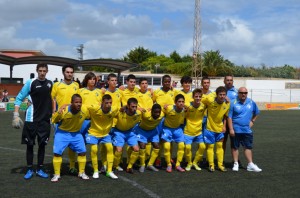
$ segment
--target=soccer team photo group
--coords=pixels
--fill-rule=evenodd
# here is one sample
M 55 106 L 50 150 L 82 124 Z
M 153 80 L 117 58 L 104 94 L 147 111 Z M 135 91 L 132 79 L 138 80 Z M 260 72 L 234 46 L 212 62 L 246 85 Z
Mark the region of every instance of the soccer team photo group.
M 252 155 L 253 141 L 253 133 L 252 128 L 260 112 L 255 102 L 248 97 L 248 91 L 246 87 L 234 88 L 232 75 L 225 75 L 223 85 L 214 90 L 210 90 L 210 79 L 206 77 L 201 78 L 201 88 L 192 87 L 192 77 L 184 76 L 180 79 L 181 88 L 173 88 L 171 76 L 165 75 L 161 78 L 162 86 L 157 89 L 149 88 L 147 78 L 136 78 L 134 74 L 129 74 L 126 79 L 126 85 L 118 86 L 118 77 L 115 73 L 108 74 L 105 84 L 100 86 L 96 75 L 92 72 L 87 72 L 81 84 L 74 81 L 74 68 L 71 64 L 62 67 L 63 80 L 55 82 L 47 80 L 48 64 L 38 64 L 36 68 L 37 78 L 32 78 L 26 82 L 16 98 L 12 124 L 13 127 L 22 130 L 22 144 L 26 145 L 26 159 L 27 167 L 24 179 L 29 180 L 35 175 L 53 182 L 63 182 L 61 171 L 63 156 L 68 158 L 69 173 L 83 180 L 98 179 L 101 173 L 114 180 L 118 180 L 118 172 L 124 171 L 130 174 L 137 173 L 165 171 L 171 174 L 175 171 L 183 174 L 192 170 L 213 172 L 240 171 L 240 167 L 244 166 L 247 171 L 256 172 L 263 171 L 253 161 Z M 52 160 L 53 168 L 51 173 L 44 170 L 45 149 L 53 149 L 53 156 Z M 27 104 L 24 123 L 20 117 L 20 105 L 26 98 Z M 247 164 L 242 165 L 239 159 L 239 147 L 243 148 Z M 229 165 L 225 166 L 224 159 L 225 152 L 230 153 L 232 160 Z M 91 161 L 93 172 L 90 176 L 86 171 L 87 161 Z M 51 134 L 54 138 L 53 148 L 46 147 Z M 38 147 L 37 157 L 34 153 L 34 146 Z M 126 152 L 127 161 L 123 159 L 123 152 Z M 228 140 L 230 148 L 225 148 Z M 203 164 L 208 168 L 203 170 Z M 34 158 L 38 160 L 34 165 Z M 195 146 L 196 150 L 191 149 Z

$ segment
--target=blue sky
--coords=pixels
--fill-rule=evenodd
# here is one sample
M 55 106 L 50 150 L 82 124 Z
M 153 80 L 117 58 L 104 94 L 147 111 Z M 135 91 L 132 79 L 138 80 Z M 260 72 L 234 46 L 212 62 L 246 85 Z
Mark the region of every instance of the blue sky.
M 141 46 L 157 53 L 168 55 L 175 50 L 181 55 L 192 54 L 193 45 L 194 1 L 188 0 L 75 0 L 0 0 L 0 49 L 17 49 L 40 50 L 48 55 L 78 58 L 76 47 L 80 44 L 84 44 L 84 59 L 97 58 L 121 58 L 136 47 Z M 201 51 L 214 50 L 219 50 L 223 56 L 238 65 L 257 66 L 264 64 L 268 66 L 280 66 L 287 64 L 298 67 L 300 66 L 300 58 L 299 54 L 300 48 L 300 0 L 254 0 L 250 1 L 242 0 L 201 0 L 202 36 Z

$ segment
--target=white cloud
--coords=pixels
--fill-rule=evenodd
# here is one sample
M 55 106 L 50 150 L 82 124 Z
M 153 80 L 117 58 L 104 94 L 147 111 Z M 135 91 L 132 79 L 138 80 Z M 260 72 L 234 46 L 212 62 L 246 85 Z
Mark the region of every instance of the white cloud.
M 50 55 L 56 55 L 77 58 L 76 46 L 84 43 L 84 58 L 121 58 L 134 47 L 142 46 L 158 53 L 168 55 L 175 50 L 182 55 L 191 54 L 193 46 L 193 33 L 194 1 L 170 0 L 155 0 L 151 1 L 129 0 L 77 1 L 69 0 L 22 0 L 18 1 L 0 0 L 0 38 L 1 48 L 30 49 L 41 50 Z M 226 1 L 222 0 L 201 1 L 202 31 L 202 50 L 219 50 L 224 57 L 237 64 L 249 65 L 272 64 L 289 64 L 299 66 L 298 60 L 300 47 L 299 35 L 300 29 L 300 4 L 298 0 L 273 0 L 272 2 L 264 0 L 243 1 L 237 0 Z

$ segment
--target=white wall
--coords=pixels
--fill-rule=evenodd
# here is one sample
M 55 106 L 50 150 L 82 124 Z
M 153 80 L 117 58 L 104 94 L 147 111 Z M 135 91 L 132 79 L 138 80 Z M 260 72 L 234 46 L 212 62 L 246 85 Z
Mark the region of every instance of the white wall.
M 30 80 L 30 73 L 34 73 L 35 75 L 35 77 L 37 77 L 36 66 L 35 64 L 29 64 L 25 65 L 18 65 L 13 67 L 13 78 L 23 78 L 23 83 L 25 83 L 29 78 Z M 53 80 L 57 77 L 59 81 L 61 77 L 62 79 L 62 71 L 60 66 L 58 66 L 48 65 L 48 70 L 47 79 L 54 81 Z M 9 66 L 1 64 L 0 65 L 0 77 L 6 77 L 6 78 L 10 76 Z

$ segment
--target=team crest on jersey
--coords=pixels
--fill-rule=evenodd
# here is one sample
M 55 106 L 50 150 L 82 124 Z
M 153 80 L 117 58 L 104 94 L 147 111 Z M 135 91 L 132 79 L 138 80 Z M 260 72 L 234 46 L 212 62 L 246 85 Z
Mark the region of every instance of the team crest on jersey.
M 51 87 L 51 83 L 48 83 L 47 85 L 50 89 Z
M 251 104 L 248 104 L 247 107 L 249 109 L 251 109 Z
M 100 95 L 97 93 L 94 94 L 98 97 Z

